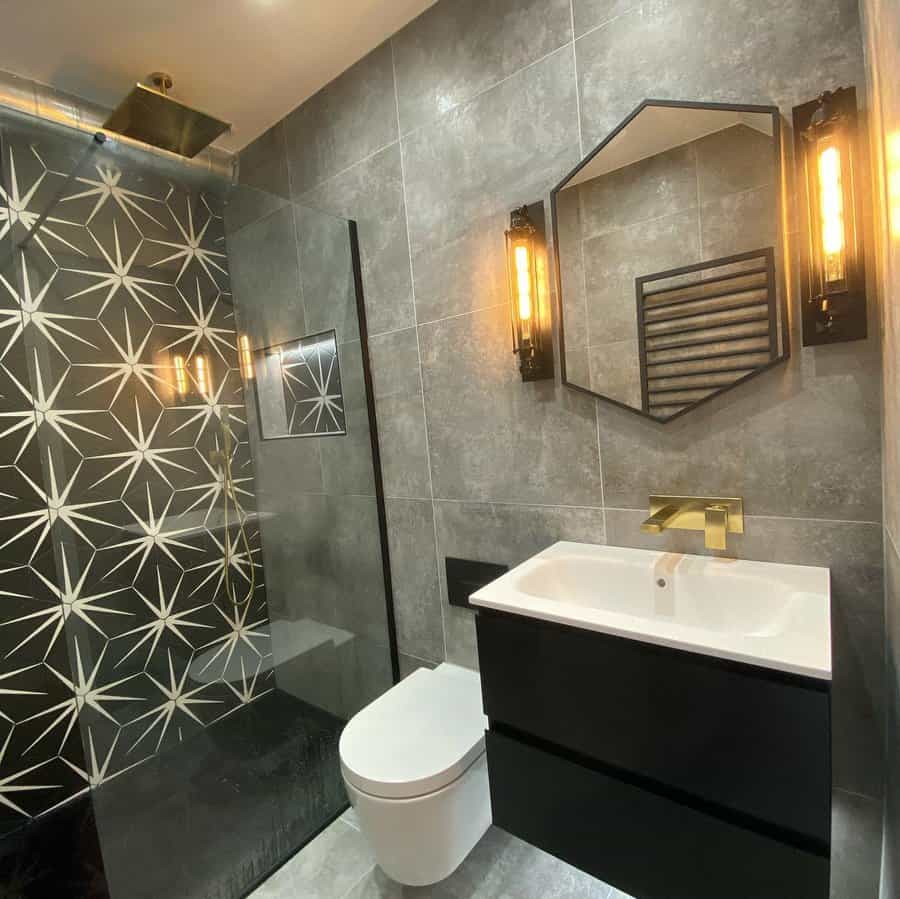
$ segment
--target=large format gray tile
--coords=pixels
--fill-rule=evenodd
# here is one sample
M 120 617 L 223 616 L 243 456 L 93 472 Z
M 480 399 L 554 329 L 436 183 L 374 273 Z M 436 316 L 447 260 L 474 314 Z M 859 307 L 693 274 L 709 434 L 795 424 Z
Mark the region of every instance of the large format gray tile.
M 576 36 L 581 36 L 587 31 L 608 23 L 613 19 L 641 5 L 641 0 L 573 0 L 572 4 Z
M 302 203 L 330 214 L 357 221 L 368 327 L 370 335 L 411 326 L 414 322 L 414 315 L 399 144 L 395 143 L 319 186 L 303 196 Z
M 252 893 L 254 899 L 288 899 L 292 897 L 306 897 L 312 899 L 342 899 L 374 864 L 374 856 L 359 830 L 339 819 L 334 822 Z
M 389 497 L 425 498 L 431 495 L 425 418 L 416 329 L 414 327 L 371 338 L 369 345 L 375 397 L 382 470 L 385 495 Z
M 328 607 L 320 609 L 322 620 L 363 637 L 365 642 L 372 644 L 370 655 L 378 655 L 377 647 L 387 647 L 387 616 L 384 587 L 381 542 L 375 497 L 340 496 L 328 497 L 326 509 L 327 519 L 323 522 L 326 544 L 324 554 L 334 588 L 331 597 L 323 596 L 322 601 Z M 363 645 L 358 651 L 369 651 Z
M 591 345 L 637 338 L 637 309 L 635 279 L 699 261 L 700 256 L 698 238 L 698 216 L 696 208 L 684 210 L 601 234 L 584 241 L 584 263 L 586 290 L 588 340 Z
M 349 224 L 346 220 L 296 204 L 294 210 L 297 233 L 299 263 L 303 289 L 307 334 L 313 334 L 335 329 L 339 344 L 359 339 L 358 314 L 351 253 Z
M 720 101 L 779 105 L 787 115 L 793 106 L 841 84 L 864 84 L 858 14 L 856 0 L 745 0 L 724 4 L 712 4 L 699 0 L 666 0 L 645 3 L 576 41 L 583 133 L 586 150 L 595 144 L 645 98 Z M 805 49 L 813 45 L 818 49 L 812 57 Z M 696 52 L 700 40 L 704 52 Z
M 746 516 L 744 535 L 729 535 L 728 554 L 747 559 L 830 567 L 832 582 L 832 630 L 833 668 L 832 691 L 833 776 L 835 786 L 871 797 L 880 797 L 882 790 L 883 752 L 884 667 L 883 644 L 884 639 L 883 582 L 880 524 Z M 606 512 L 607 538 L 609 544 L 705 554 L 702 532 L 670 531 L 658 536 L 642 534 L 639 527 L 647 512 L 607 508 Z
M 879 899 L 879 881 L 882 841 L 882 805 L 879 801 L 838 790 L 834 792 L 832 808 L 831 899 Z
M 886 690 L 885 704 L 886 712 L 886 744 L 885 803 L 884 825 L 885 829 L 882 898 L 895 895 L 900 886 L 900 556 L 895 543 L 888 537 L 886 544 L 886 670 L 885 674 Z
M 773 186 L 766 186 L 730 194 L 704 204 L 700 210 L 701 244 L 704 259 L 715 259 L 776 245 L 778 238 L 778 210 L 777 195 Z
M 402 140 L 410 236 L 415 280 L 417 314 L 419 323 L 507 301 L 504 231 L 512 208 L 541 199 L 578 160 L 577 121 L 572 50 L 564 48 Z
M 606 505 L 627 508 L 643 508 L 650 493 L 742 495 L 749 515 L 778 515 L 864 521 L 881 521 L 879 353 L 876 340 L 817 348 L 795 349 L 791 361 L 719 397 L 670 424 L 658 425 L 600 402 L 598 410 Z
M 284 205 L 290 198 L 289 182 L 284 138 L 283 123 L 279 122 L 242 150 L 239 157 L 239 181 L 229 194 L 225 214 L 226 230 L 230 233 Z
M 435 4 L 392 38 L 393 43 L 401 132 L 405 133 L 426 123 L 560 47 L 571 39 L 569 0 L 455 0 Z
M 341 387 L 346 433 L 329 437 L 313 438 L 321 441 L 320 451 L 325 492 L 333 496 L 348 494 L 375 496 L 375 482 L 371 443 L 371 434 L 360 342 L 356 340 L 339 345 L 338 354 L 340 367 Z
M 604 513 L 600 508 L 568 508 L 445 501 L 435 503 L 441 589 L 447 656 L 448 660 L 470 667 L 477 667 L 477 653 L 473 612 L 467 609 L 450 606 L 447 601 L 445 560 L 448 556 L 504 564 L 512 567 L 560 539 L 599 543 L 604 542 Z
M 443 660 L 444 654 L 441 608 L 441 593 L 439 589 L 432 504 L 430 500 L 405 500 L 391 499 L 386 502 L 394 608 L 398 648 L 401 653 L 436 662 Z
M 589 238 L 617 229 L 695 208 L 698 202 L 696 151 L 694 145 L 688 144 L 655 155 L 583 183 L 577 187 L 580 196 L 582 213 L 582 237 Z
M 558 505 L 603 505 L 593 404 L 589 399 L 549 381 L 522 383 L 510 346 L 509 310 L 506 305 L 419 327 L 434 496 L 443 499 L 489 500 Z
M 772 136 L 753 127 L 741 124 L 732 126 L 699 139 L 694 144 L 697 163 L 697 188 L 701 205 L 731 194 L 774 184 L 776 180 L 776 160 L 775 143 Z
M 289 114 L 284 121 L 292 195 L 295 200 L 317 184 L 365 158 L 397 138 L 397 123 L 390 43 L 385 42 Z
M 346 899 L 399 899 L 403 897 L 418 897 L 430 899 L 577 899 L 606 899 L 610 895 L 608 886 L 542 851 L 495 828 L 491 828 L 462 864 L 449 878 L 433 886 L 417 888 L 403 887 L 391 881 L 376 867 L 350 893 Z
M 286 206 L 230 235 L 227 242 L 233 294 L 236 303 L 239 326 L 249 337 L 252 348 L 260 348 L 297 338 L 306 333 L 292 208 Z

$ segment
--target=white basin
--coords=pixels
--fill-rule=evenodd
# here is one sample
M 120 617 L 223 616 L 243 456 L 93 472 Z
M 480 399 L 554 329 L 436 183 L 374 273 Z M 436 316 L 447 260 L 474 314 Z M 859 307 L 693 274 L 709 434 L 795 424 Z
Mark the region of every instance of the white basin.
M 823 568 L 688 555 L 559 541 L 470 596 L 474 605 L 822 679 L 831 679 L 830 570 Z

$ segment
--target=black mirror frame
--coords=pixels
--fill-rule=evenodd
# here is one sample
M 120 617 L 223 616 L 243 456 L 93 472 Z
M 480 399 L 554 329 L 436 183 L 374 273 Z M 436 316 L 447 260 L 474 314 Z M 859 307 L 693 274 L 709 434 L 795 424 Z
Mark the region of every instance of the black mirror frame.
M 784 271 L 783 260 L 787 249 L 785 237 L 783 215 L 778 211 L 776 255 L 780 255 L 782 262 L 775 272 L 782 340 L 780 355 L 752 372 L 666 418 L 660 418 L 568 380 L 566 362 L 564 312 L 559 247 L 557 201 L 558 194 L 577 173 L 589 163 L 647 107 L 660 107 L 717 110 L 771 115 L 773 124 L 774 156 L 777 196 L 783 197 L 782 130 L 780 110 L 777 106 L 652 99 L 645 99 L 627 116 L 550 191 L 550 201 L 554 274 L 557 302 L 560 369 L 562 383 L 571 389 L 604 401 L 658 424 L 666 424 L 787 361 L 791 355 L 789 306 L 790 302 Z

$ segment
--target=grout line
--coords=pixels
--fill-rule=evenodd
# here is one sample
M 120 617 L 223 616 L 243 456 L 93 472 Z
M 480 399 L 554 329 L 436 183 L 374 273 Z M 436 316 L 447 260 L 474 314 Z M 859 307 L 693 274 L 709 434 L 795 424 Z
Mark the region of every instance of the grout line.
M 434 502 L 439 503 L 448 503 L 497 506 L 527 508 L 538 508 L 559 509 L 580 510 L 601 511 L 604 507 L 598 506 L 563 504 L 533 503 L 501 501 L 486 499 L 459 499 L 435 497 Z
M 375 870 L 376 866 L 374 863 L 370 868 L 365 871 L 350 887 L 343 895 L 340 899 L 347 899 L 360 884 Z M 346 822 L 343 822 L 347 827 L 353 827 Z M 358 828 L 352 828 L 358 832 L 361 832 Z M 335 820 L 341 820 L 340 818 Z
M 696 145 L 693 149 L 695 177 L 696 198 L 697 220 L 698 248 L 700 261 L 704 259 L 703 234 L 703 212 L 701 204 L 699 161 L 697 157 Z
M 345 174 L 360 165 L 370 160 L 379 154 L 399 143 L 399 137 L 369 153 L 340 170 L 329 175 L 317 182 L 298 196 L 295 202 L 299 205 L 305 205 L 303 199 L 314 193 L 327 183 Z
M 441 568 L 439 560 L 440 553 L 438 540 L 429 436 L 423 372 L 416 303 L 415 279 L 413 266 L 403 147 L 403 137 L 401 133 L 398 87 L 393 37 L 390 43 L 396 118 L 397 122 L 400 162 L 401 188 L 404 210 L 404 222 L 407 234 L 407 245 L 413 320 L 415 331 L 418 369 L 422 407 L 428 483 L 431 496 L 431 504 L 437 587 L 437 598 L 441 619 L 441 626 L 444 660 L 447 656 L 447 632 L 441 590 Z
M 570 0 L 570 23 L 572 39 L 572 50 L 574 73 L 576 108 L 580 159 L 584 159 L 584 147 L 582 126 L 580 97 L 575 31 L 574 0 Z
M 888 542 L 893 550 L 894 554 L 900 559 L 900 551 L 893 535 L 890 528 L 884 525 L 884 531 Z
M 514 78 L 531 68 L 540 64 L 568 47 L 574 41 L 567 41 L 554 49 L 488 86 L 481 89 L 469 97 L 451 105 L 444 109 L 434 117 L 402 134 L 401 139 L 410 137 L 434 125 L 446 116 L 463 108 L 473 103 L 484 95 Z M 396 92 L 396 77 L 395 79 L 395 94 Z M 398 116 L 398 129 L 399 127 L 399 114 Z
M 575 40 L 579 40 L 588 36 L 622 18 L 638 10 L 642 9 L 642 3 L 636 3 L 628 9 L 591 27 L 575 38 Z M 574 27 L 573 34 L 574 36 Z
M 779 515 L 749 514 L 745 511 L 744 515 L 745 519 L 783 521 L 799 521 L 815 523 L 864 525 L 881 527 L 883 522 L 851 519 L 816 518 L 810 517 Z M 611 506 L 605 508 L 610 511 L 623 512 L 633 512 L 646 514 L 646 508 L 639 508 Z
M 599 400 L 595 400 L 594 407 L 596 426 L 598 461 L 600 480 L 601 502 L 603 509 L 602 515 L 603 519 L 604 539 L 605 544 L 609 542 L 607 527 L 607 516 L 605 504 L 605 496 L 603 472 L 600 431 L 600 419 Z
M 500 308 L 508 308 L 508 303 L 499 303 L 484 307 L 480 307 L 436 319 L 425 321 L 416 325 L 420 328 L 463 317 L 493 310 Z
M 304 317 L 304 331 L 306 328 L 307 316 L 301 266 L 300 245 L 293 185 L 286 132 L 287 130 L 282 119 L 280 131 L 282 135 L 284 162 L 286 170 L 291 221 L 295 247 L 295 256 L 297 268 L 301 307 Z M 316 451 L 320 476 L 320 482 L 322 493 L 326 492 L 326 478 L 321 443 L 317 441 Z M 257 409 L 257 416 L 261 411 Z M 285 207 L 279 207 L 278 211 Z

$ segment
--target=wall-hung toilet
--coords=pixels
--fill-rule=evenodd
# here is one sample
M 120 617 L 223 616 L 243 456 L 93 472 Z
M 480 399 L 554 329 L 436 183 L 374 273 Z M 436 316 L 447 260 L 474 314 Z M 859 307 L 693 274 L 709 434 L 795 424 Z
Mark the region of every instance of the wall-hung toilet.
M 363 831 L 375 853 L 378 864 L 390 878 L 402 884 L 424 886 L 446 878 L 458 867 L 492 823 L 484 737 L 486 719 L 483 713 L 480 678 L 476 672 L 443 663 L 434 670 L 419 669 L 354 716 L 346 726 L 340 740 L 340 756 L 345 785 Z

